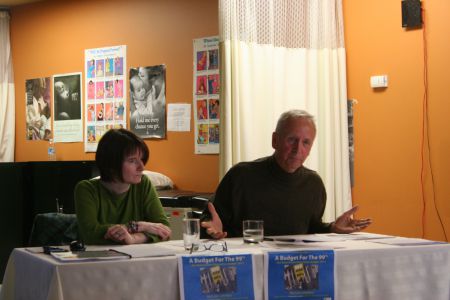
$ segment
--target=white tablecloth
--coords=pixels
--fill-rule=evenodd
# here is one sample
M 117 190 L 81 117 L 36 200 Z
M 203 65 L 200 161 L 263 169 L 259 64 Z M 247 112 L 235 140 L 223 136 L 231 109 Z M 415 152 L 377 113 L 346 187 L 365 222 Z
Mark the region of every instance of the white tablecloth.
M 66 300 L 113 299 L 171 299 L 175 300 L 180 298 L 179 289 L 177 260 L 176 256 L 156 257 L 113 261 L 61 263 L 46 254 L 34 254 L 22 248 L 13 250 L 9 260 L 3 281 L 0 299 L 62 299 Z M 335 248 L 335 295 L 338 300 L 353 299 L 417 299 L 450 300 L 450 245 L 402 246 L 385 245 L 367 241 L 346 241 L 338 242 L 319 243 L 323 247 Z M 227 239 L 230 253 L 252 253 L 255 257 L 255 299 L 263 299 L 263 252 L 269 248 L 257 245 L 249 246 L 243 245 L 240 239 Z M 159 244 L 175 249 L 182 247 L 182 241 L 171 241 Z

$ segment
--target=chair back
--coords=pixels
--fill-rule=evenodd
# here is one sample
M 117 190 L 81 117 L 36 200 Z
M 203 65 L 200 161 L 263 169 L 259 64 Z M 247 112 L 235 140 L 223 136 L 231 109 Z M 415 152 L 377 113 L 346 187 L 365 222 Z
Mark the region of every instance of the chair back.
M 29 240 L 29 246 L 41 246 L 50 245 L 54 246 L 67 245 L 71 242 L 78 239 L 78 229 L 76 215 L 74 214 L 52 213 L 42 213 L 35 216 Z

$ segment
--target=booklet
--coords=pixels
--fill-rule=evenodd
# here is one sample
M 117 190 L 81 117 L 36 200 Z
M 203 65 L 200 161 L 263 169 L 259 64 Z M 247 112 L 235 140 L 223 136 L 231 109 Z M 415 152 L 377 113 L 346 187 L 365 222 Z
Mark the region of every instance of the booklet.
M 299 250 L 297 251 L 269 251 L 265 253 L 265 299 L 273 299 L 334 299 L 334 250 Z
M 253 260 L 251 254 L 242 254 L 240 255 L 206 255 L 202 256 L 198 255 L 183 255 L 178 257 L 180 290 L 181 299 L 185 300 L 193 299 L 197 300 L 204 299 L 254 299 Z
M 110 249 L 115 251 L 127 254 L 132 258 L 152 257 L 163 256 L 173 256 L 178 253 L 180 254 L 185 252 L 184 247 L 181 249 L 170 247 L 166 247 L 164 244 L 166 243 L 154 243 L 150 244 L 146 244 L 126 245 L 122 245 L 113 247 Z
M 109 250 L 98 250 L 78 252 L 66 251 L 68 252 L 51 252 L 51 255 L 55 258 L 60 261 L 67 262 L 92 261 L 99 260 L 110 260 L 129 259 L 132 257 L 125 253 L 119 252 L 111 249 Z

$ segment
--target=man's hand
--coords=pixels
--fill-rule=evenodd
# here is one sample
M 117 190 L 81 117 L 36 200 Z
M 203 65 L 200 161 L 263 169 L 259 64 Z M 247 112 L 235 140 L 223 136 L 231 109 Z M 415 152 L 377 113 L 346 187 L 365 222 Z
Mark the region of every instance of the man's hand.
M 367 227 L 372 223 L 372 219 L 353 219 L 352 216 L 358 209 L 358 206 L 354 206 L 349 210 L 345 212 L 340 216 L 336 220 L 334 223 L 332 223 L 330 231 L 336 233 L 350 233 L 363 230 Z
M 201 226 L 206 229 L 206 231 L 209 235 L 215 239 L 221 239 L 226 237 L 227 236 L 227 232 L 223 232 L 223 228 L 221 220 L 216 211 L 212 203 L 208 201 L 208 209 L 211 215 L 211 220 L 202 222 Z

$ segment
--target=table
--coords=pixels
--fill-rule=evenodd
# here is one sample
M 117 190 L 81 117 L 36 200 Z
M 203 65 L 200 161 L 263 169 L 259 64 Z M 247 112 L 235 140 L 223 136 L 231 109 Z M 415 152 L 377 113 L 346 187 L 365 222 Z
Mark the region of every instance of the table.
M 11 253 L 3 281 L 0 299 L 62 299 L 66 300 L 77 299 L 179 299 L 178 265 L 176 256 L 135 258 L 128 260 L 62 263 L 47 255 L 32 253 L 23 248 L 17 248 Z M 412 246 L 396 246 L 377 243 L 373 240 L 349 240 L 332 242 L 310 243 L 308 249 L 313 245 L 335 249 L 335 295 L 337 300 L 352 299 L 429 299 L 446 300 L 450 299 L 450 244 L 439 244 Z M 226 239 L 230 254 L 249 253 L 254 255 L 255 299 L 264 299 L 263 292 L 264 282 L 263 277 L 264 271 L 263 252 L 272 249 L 267 244 L 259 245 L 244 245 L 241 239 Z M 182 247 L 182 241 L 169 241 L 157 244 L 187 254 Z M 149 248 L 153 245 L 142 245 Z

